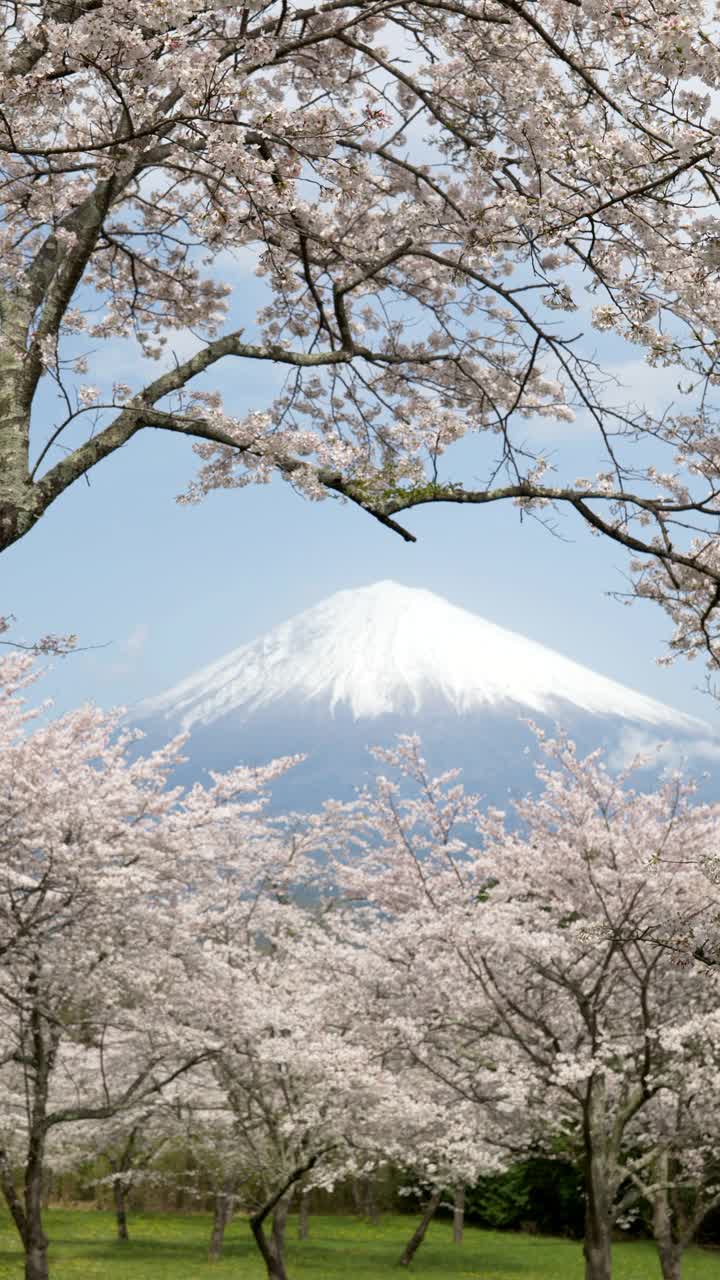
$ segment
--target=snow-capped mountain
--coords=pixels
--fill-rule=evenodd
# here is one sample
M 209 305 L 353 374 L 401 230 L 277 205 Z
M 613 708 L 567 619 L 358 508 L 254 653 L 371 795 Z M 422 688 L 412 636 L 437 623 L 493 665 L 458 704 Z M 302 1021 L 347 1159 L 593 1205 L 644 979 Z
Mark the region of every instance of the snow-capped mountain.
M 520 635 L 497 626 L 429 592 L 382 581 L 366 588 L 342 591 L 202 669 L 159 696 L 139 705 L 135 718 L 154 735 L 189 729 L 192 768 L 225 768 L 239 761 L 256 762 L 274 755 L 306 750 L 310 759 L 290 776 L 294 804 L 351 792 L 370 767 L 367 744 L 388 744 L 397 732 L 419 732 L 433 764 L 463 766 L 467 781 L 494 799 L 528 785 L 532 775 L 525 749 L 533 742 L 525 722 L 529 717 L 549 729 L 560 723 L 586 749 L 604 744 L 617 755 L 624 745 L 669 738 L 685 755 L 714 754 L 713 734 L 708 726 L 588 669 Z
M 342 591 L 202 669 L 158 697 L 143 703 L 143 713 L 178 720 L 183 728 L 211 724 L 231 713 L 239 723 L 288 698 L 321 707 L 330 716 L 343 707 L 357 720 L 402 713 L 416 714 L 441 701 L 454 714 L 515 704 L 528 712 L 551 713 L 564 703 L 589 714 L 618 716 L 643 723 L 697 730 L 702 723 L 628 689 L 532 641 L 455 606 L 431 592 L 384 581 L 365 588 Z

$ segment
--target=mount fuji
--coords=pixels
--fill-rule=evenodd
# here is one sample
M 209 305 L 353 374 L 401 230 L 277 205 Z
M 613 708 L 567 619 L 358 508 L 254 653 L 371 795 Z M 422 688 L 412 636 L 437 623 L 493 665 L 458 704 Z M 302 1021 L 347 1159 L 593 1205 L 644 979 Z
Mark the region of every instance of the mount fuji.
M 419 733 L 432 768 L 462 767 L 465 784 L 500 805 L 533 785 L 534 738 L 527 725 L 528 718 L 550 733 L 561 727 L 586 751 L 603 745 L 612 763 L 663 741 L 669 745 L 657 757 L 672 760 L 720 756 L 720 743 L 708 725 L 596 673 L 539 644 L 455 606 L 428 591 L 382 581 L 366 588 L 341 591 L 202 669 L 165 692 L 138 705 L 132 718 L 146 730 L 150 745 L 178 731 L 189 731 L 187 777 L 198 777 L 204 769 L 226 769 L 239 762 L 258 763 L 277 755 L 305 752 L 308 758 L 283 779 L 275 794 L 276 805 L 307 809 L 330 797 L 349 798 L 376 768 L 366 746 L 391 744 L 397 732 Z

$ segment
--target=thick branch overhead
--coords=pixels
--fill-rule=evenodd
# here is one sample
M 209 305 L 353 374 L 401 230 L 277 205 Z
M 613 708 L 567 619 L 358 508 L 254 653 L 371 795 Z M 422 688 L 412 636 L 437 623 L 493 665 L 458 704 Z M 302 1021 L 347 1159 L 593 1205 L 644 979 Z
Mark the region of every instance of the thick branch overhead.
M 0 115 L 3 248 L 0 269 L 0 545 L 21 539 L 59 497 L 146 429 L 188 436 L 200 461 L 182 502 L 281 475 L 306 497 L 348 500 L 410 543 L 416 536 L 395 517 L 420 505 L 509 503 L 540 514 L 566 508 L 582 525 L 630 552 L 635 594 L 656 600 L 675 621 L 674 652 L 719 654 L 717 388 L 720 299 L 720 155 L 713 92 L 720 76 L 720 28 L 699 0 L 678 11 L 664 6 L 503 0 L 413 0 L 406 4 L 278 4 L 256 10 L 143 8 L 142 22 L 113 1 L 38 5 L 9 8 L 0 54 L 6 90 Z M 279 371 L 249 412 L 237 409 L 250 363 Z M 677 394 L 643 403 L 656 369 L 674 369 Z M 468 476 L 454 480 L 453 444 L 474 441 Z M 574 433 L 591 461 L 586 477 L 570 471 Z M 122 349 L 128 383 L 113 380 L 114 351 Z M 625 390 L 618 343 L 639 386 Z M 638 381 L 638 352 L 649 372 Z

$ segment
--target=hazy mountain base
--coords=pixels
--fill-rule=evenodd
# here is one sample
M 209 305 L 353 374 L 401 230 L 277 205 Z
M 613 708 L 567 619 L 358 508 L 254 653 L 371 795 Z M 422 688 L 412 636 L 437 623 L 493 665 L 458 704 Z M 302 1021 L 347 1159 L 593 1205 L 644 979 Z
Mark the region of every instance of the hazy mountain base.
M 431 773 L 458 767 L 466 789 L 480 794 L 486 803 L 504 809 L 536 787 L 537 741 L 525 710 L 511 704 L 475 712 L 453 713 L 440 700 L 415 714 L 411 710 L 357 720 L 344 708 L 329 714 L 325 705 L 288 698 L 248 717 L 232 712 L 209 725 L 195 725 L 186 749 L 187 763 L 179 770 L 175 780 L 186 783 L 204 779 L 207 770 L 225 770 L 239 763 L 260 764 L 276 756 L 304 753 L 307 758 L 274 785 L 272 811 L 314 811 L 327 799 L 348 800 L 375 775 L 387 770 L 369 753 L 369 746 L 392 746 L 397 734 L 418 734 Z M 647 725 L 609 716 L 585 715 L 570 707 L 558 705 L 556 716 L 535 715 L 532 722 L 550 737 L 564 730 L 576 743 L 580 755 L 601 747 L 612 770 L 622 768 L 639 748 L 650 755 L 650 762 L 637 776 L 636 786 L 652 788 L 667 767 L 684 767 L 699 780 L 699 797 L 704 800 L 720 799 L 720 774 L 712 758 L 720 748 L 712 739 L 678 730 L 671 735 L 650 731 Z M 140 749 L 161 744 L 180 727 L 169 718 L 137 722 L 148 735 Z M 657 751 L 654 743 L 669 744 Z

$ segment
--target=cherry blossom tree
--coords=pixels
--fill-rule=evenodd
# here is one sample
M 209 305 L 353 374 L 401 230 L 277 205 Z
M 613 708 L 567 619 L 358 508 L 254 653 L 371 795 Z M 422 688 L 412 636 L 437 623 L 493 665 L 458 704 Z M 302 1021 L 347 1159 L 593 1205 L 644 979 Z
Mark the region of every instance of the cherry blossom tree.
M 130 1185 L 147 1183 L 180 1191 L 202 1206 L 211 1198 L 213 1217 L 208 1249 L 208 1261 L 217 1262 L 222 1256 L 225 1232 L 237 1207 L 247 1208 L 253 1197 L 248 1191 L 254 1180 L 252 1157 L 233 1126 L 232 1114 L 217 1087 L 214 1077 L 207 1064 L 204 1073 L 199 1070 L 183 1077 L 159 1101 L 152 1114 L 150 1131 L 134 1139 L 135 1125 L 132 1115 L 122 1115 L 113 1125 L 118 1137 L 109 1153 L 116 1171 L 113 1183 L 121 1171 L 121 1160 L 130 1146 Z M 91 1148 L 95 1153 L 108 1151 L 107 1134 L 91 1139 Z M 161 1157 L 159 1164 L 154 1161 L 159 1153 Z
M 150 1098 L 144 1097 L 142 1106 L 125 1108 L 112 1116 L 73 1124 L 72 1129 L 63 1128 L 59 1133 L 59 1140 L 55 1141 L 55 1131 L 50 1132 L 47 1153 L 48 1164 L 54 1173 L 78 1170 L 89 1163 L 94 1166 L 96 1186 L 110 1186 L 114 1208 L 117 1239 L 121 1244 L 129 1240 L 128 1221 L 128 1199 L 133 1189 L 144 1184 L 162 1181 L 155 1162 L 177 1133 L 178 1126 L 173 1112 L 162 1095 L 156 1094 Z
M 26 1280 L 47 1280 L 47 1243 L 41 1216 L 42 1178 L 49 1136 L 62 1126 L 107 1119 L 128 1108 L 136 1111 L 214 1052 L 206 1027 L 198 1026 L 186 999 L 193 963 L 186 926 L 192 924 L 192 912 L 177 910 L 198 880 L 198 869 L 216 848 L 225 857 L 234 842 L 242 844 L 252 862 L 264 840 L 276 851 L 262 813 L 262 788 L 291 762 L 277 762 L 263 770 L 238 769 L 185 792 L 167 786 L 168 775 L 181 756 L 181 738 L 148 756 L 130 760 L 127 751 L 138 735 L 120 728 L 120 716 L 87 707 L 40 725 L 38 718 L 49 706 L 26 708 L 22 694 L 37 676 L 29 655 L 12 654 L 0 659 L 0 1074 L 2 1081 L 0 1184 L 24 1246 Z M 23 1191 L 15 1190 L 14 1169 L 23 1168 Z
M 714 1008 L 718 997 L 696 966 L 680 967 L 673 952 L 641 937 L 644 926 L 666 910 L 708 920 L 718 913 L 713 889 L 691 857 L 716 842 L 720 810 L 694 809 L 673 778 L 651 795 L 632 791 L 628 778 L 613 778 L 597 754 L 578 761 L 571 742 L 546 742 L 539 736 L 548 760 L 539 770 L 544 792 L 517 805 L 518 827 L 509 830 L 502 812 L 482 813 L 452 776 L 430 777 L 415 738 L 401 739 L 398 749 L 378 753 L 406 782 L 384 777 L 349 810 L 345 853 L 336 871 L 344 887 L 388 919 L 381 967 L 393 976 L 398 996 L 406 990 L 405 1020 L 397 1022 L 417 1066 L 488 1109 L 483 1073 L 501 1075 L 510 1106 L 521 1109 L 533 1139 L 559 1138 L 583 1160 L 586 1185 L 586 1280 L 610 1280 L 611 1230 L 627 1191 L 626 1138 L 629 1127 L 659 1090 L 681 1070 L 670 1039 L 687 1021 L 687 1010 L 707 999 Z
M 680 1280 L 683 1255 L 708 1213 L 720 1203 L 720 1167 L 718 1160 L 717 1080 L 720 1039 L 716 974 L 707 975 L 703 1002 L 698 1001 L 684 1025 L 661 1028 L 657 1034 L 670 1063 L 662 1073 L 662 1085 L 630 1130 L 637 1127 L 637 1139 L 626 1165 L 631 1181 L 651 1207 L 653 1230 L 664 1280 Z
M 548 1110 L 558 1137 L 584 1161 L 587 1197 L 586 1280 L 609 1280 L 612 1221 L 641 1189 L 652 1201 L 666 1280 L 676 1280 L 682 1246 L 715 1198 L 714 1130 L 702 1120 L 716 1067 L 717 977 L 714 965 L 680 964 L 675 946 L 657 944 L 659 919 L 702 935 L 716 927 L 718 903 L 709 867 L 717 847 L 720 807 L 694 805 L 692 788 L 673 777 L 647 795 L 608 773 L 598 753 L 579 761 L 570 742 L 541 740 L 543 793 L 517 804 L 517 826 L 464 792 L 455 771 L 433 778 L 413 737 L 377 754 L 399 778 L 382 776 L 351 805 L 328 803 L 321 815 L 275 819 L 266 813 L 267 788 L 294 760 L 278 760 L 261 769 L 236 768 L 188 791 L 168 785 L 183 739 L 145 757 L 129 758 L 136 735 L 123 729 L 120 716 L 88 707 L 53 720 L 24 700 L 37 675 L 31 656 L 14 652 L 0 661 L 0 1185 L 25 1249 L 25 1280 L 47 1280 L 47 1242 L 42 1223 L 42 1175 L 62 1147 L 111 1150 L 111 1176 L 123 1186 L 147 1143 L 181 1138 L 187 1118 L 204 1140 L 220 1134 L 214 1250 L 218 1252 L 228 1204 L 242 1202 L 270 1280 L 285 1280 L 284 1225 L 292 1193 L 369 1177 L 386 1163 L 411 1170 L 412 1183 L 430 1194 L 427 1210 L 402 1260 L 409 1261 L 441 1193 L 497 1169 L 547 1135 Z
M 243 1194 L 245 1187 L 253 1182 L 254 1171 L 248 1160 L 248 1153 L 240 1142 L 232 1124 L 232 1117 L 226 1112 L 208 1116 L 206 1098 L 204 1123 L 197 1122 L 204 1112 L 196 1097 L 196 1106 L 189 1113 L 192 1123 L 191 1133 L 185 1138 L 186 1146 L 192 1153 L 194 1167 L 210 1185 L 213 1201 L 213 1219 L 208 1247 L 208 1261 L 217 1262 L 222 1256 L 226 1229 L 237 1206 L 245 1206 L 249 1197 Z
M 383 1059 L 370 1033 L 376 1026 L 358 1006 L 356 985 L 343 974 L 343 948 L 317 935 L 317 925 L 302 908 L 283 905 L 283 922 L 254 919 L 262 940 L 260 948 L 256 936 L 235 937 L 224 955 L 217 947 L 203 948 L 203 1015 L 220 1045 L 212 1060 L 213 1087 L 204 1088 L 200 1106 L 218 1111 L 223 1102 L 230 1119 L 226 1137 L 236 1170 L 232 1194 L 249 1211 L 251 1228 L 270 1280 L 286 1280 L 284 1229 L 289 1203 L 296 1189 L 330 1188 L 349 1177 L 366 1177 L 381 1165 L 413 1152 L 420 1160 L 430 1147 L 445 1153 L 455 1177 L 458 1148 L 469 1148 L 473 1132 L 455 1133 L 437 1099 L 413 1095 L 405 1075 Z M 245 1167 L 246 1177 L 238 1188 L 237 1166 Z M 463 1173 L 478 1160 L 465 1155 Z M 224 1167 L 232 1174 L 232 1161 Z
M 239 487 L 279 473 L 310 498 L 337 497 L 355 503 L 408 540 L 397 514 L 425 503 L 510 503 L 541 512 L 567 505 L 593 530 L 639 554 L 636 591 L 661 601 L 677 621 L 676 650 L 714 649 L 718 587 L 716 427 L 714 413 L 718 300 L 718 122 L 711 97 L 720 77 L 718 19 L 701 0 L 601 3 L 597 0 L 427 0 L 223 5 L 42 0 L 5 5 L 0 60 L 6 90 L 0 126 L 3 183 L 0 378 L 0 547 L 25 535 L 61 494 L 144 429 L 193 438 L 203 464 L 187 500 L 218 487 Z M 595 348 L 608 332 L 655 367 L 676 367 L 680 399 L 658 415 L 631 403 L 598 361 Z M 578 479 L 541 444 L 527 440 L 526 419 L 577 416 L 594 428 L 605 456 L 599 473 Z M 238 418 L 216 388 L 221 363 L 230 379 L 258 360 L 278 366 L 288 375 L 280 393 Z M 267 301 L 257 316 L 239 314 L 226 274 L 238 256 L 261 276 Z M 467 433 L 479 435 L 479 488 L 441 470 L 442 453 Z M 121 340 L 160 367 L 127 383 L 107 379 L 108 353 Z M 39 398 L 44 381 L 56 384 L 62 408 L 54 418 Z M 30 443 L 34 407 L 39 435 Z
M 279 963 L 252 939 L 246 949 L 235 944 L 226 958 L 204 947 L 201 989 L 204 994 L 203 1018 L 220 1046 L 214 1056 L 211 1075 L 198 1095 L 191 1127 L 206 1138 L 219 1131 L 222 1143 L 212 1156 L 218 1160 L 218 1191 L 229 1201 L 240 1201 L 250 1216 L 250 1225 L 270 1280 L 285 1280 L 284 1229 L 290 1199 L 298 1181 L 312 1176 L 316 1185 L 332 1186 L 344 1167 L 356 1107 L 371 1110 L 374 1080 L 365 1055 L 326 1025 L 330 1013 L 327 988 L 311 989 L 304 966 L 299 967 L 286 947 Z M 211 1252 L 217 1256 L 225 1224 L 216 1215 Z M 266 1221 L 272 1220 L 272 1233 L 266 1233 Z
M 336 903 L 327 927 L 353 944 L 343 968 L 353 974 L 355 990 L 371 992 L 370 1019 L 374 1021 L 373 1042 L 402 1079 L 409 1098 L 431 1104 L 442 1114 L 445 1143 L 454 1134 L 451 1146 L 435 1145 L 429 1132 L 420 1143 L 401 1130 L 389 1151 L 396 1166 L 415 1170 L 406 1187 L 426 1196 L 421 1218 L 403 1251 L 399 1264 L 409 1266 L 446 1191 L 474 1183 L 480 1175 L 498 1172 L 525 1150 L 532 1134 L 527 1124 L 527 1102 L 532 1080 L 515 1052 L 494 1035 L 496 1016 L 489 1003 L 482 1014 L 477 998 L 468 1013 L 467 974 L 458 972 L 457 957 L 448 941 L 449 911 L 469 900 L 465 874 L 474 851 L 470 840 L 480 820 L 479 798 L 465 793 L 452 770 L 436 779 L 430 776 L 415 739 L 406 738 L 397 751 L 376 750 L 372 753 L 398 770 L 416 786 L 417 795 L 408 795 L 399 782 L 383 777 L 353 805 L 326 805 L 332 873 L 347 902 L 342 911 Z M 455 1189 L 455 1228 L 459 1238 L 461 1193 Z
M 403 1165 L 432 1193 L 500 1166 L 497 1153 L 489 1157 L 475 1107 L 454 1099 L 451 1114 L 439 1083 L 411 1071 L 397 1039 L 387 1035 L 387 992 L 377 986 L 373 955 L 374 932 L 339 907 L 335 891 L 323 903 L 323 875 L 318 859 L 334 835 L 324 815 L 321 819 L 291 817 L 278 823 L 273 866 L 266 852 L 263 864 L 242 845 L 235 856 L 229 844 L 202 865 L 202 891 L 177 903 L 188 921 L 177 926 L 198 943 L 189 1002 L 197 1011 L 196 1034 L 205 1033 L 214 1047 L 189 1125 L 201 1134 L 221 1129 L 219 1181 L 227 1180 L 227 1196 L 245 1207 L 269 1280 L 286 1280 L 283 1231 L 291 1196 L 320 1187 L 326 1190 L 347 1179 L 366 1179 L 385 1164 Z M 316 900 L 306 905 L 294 889 L 312 884 Z
M 151 1111 L 146 1111 L 135 1117 L 131 1117 L 131 1123 L 116 1127 L 114 1132 L 103 1134 L 98 1150 L 108 1167 L 112 1190 L 116 1222 L 117 1241 L 124 1243 L 129 1239 L 127 1216 L 127 1200 L 132 1188 L 142 1180 L 168 1140 L 168 1134 L 151 1123 L 157 1116 Z
M 48 633 L 29 643 L 20 640 L 4 639 L 0 640 L 0 646 L 28 652 L 35 656 L 54 654 L 58 656 L 66 656 L 77 649 L 78 637 L 74 634 L 59 635 Z M 0 617 L 0 636 L 5 636 L 11 631 L 16 619 L 12 614 Z
M 715 1007 L 718 995 L 694 968 L 679 968 L 672 954 L 641 937 L 643 924 L 673 910 L 708 922 L 718 913 L 714 892 L 688 857 L 717 839 L 720 810 L 693 806 L 674 777 L 651 794 L 634 793 L 627 778 L 612 778 L 597 754 L 579 762 L 570 743 L 545 743 L 551 766 L 539 771 L 546 788 L 541 799 L 516 806 L 525 829 L 524 835 L 487 834 L 498 883 L 489 892 L 505 944 L 496 943 L 479 968 L 481 983 L 503 1018 L 504 1031 L 535 1064 L 545 1098 L 583 1155 L 586 1181 L 586 1269 L 589 1280 L 610 1275 L 610 1225 L 623 1206 L 624 1148 L 627 1128 L 678 1065 L 663 1035 L 685 1023 L 688 1008 L 705 998 Z M 651 864 L 662 855 L 664 869 L 655 876 Z M 599 920 L 608 932 L 604 938 L 592 927 Z M 509 968 L 503 972 L 502 956 L 508 956 Z

